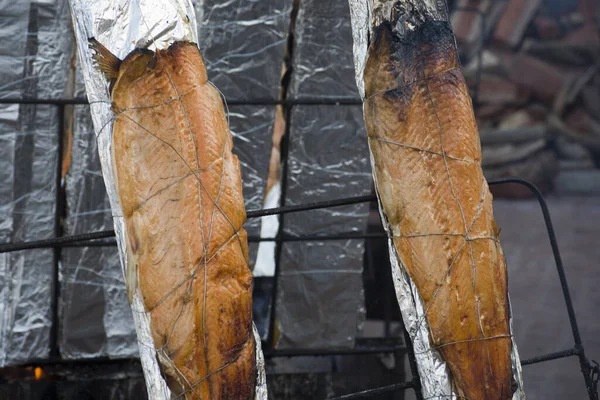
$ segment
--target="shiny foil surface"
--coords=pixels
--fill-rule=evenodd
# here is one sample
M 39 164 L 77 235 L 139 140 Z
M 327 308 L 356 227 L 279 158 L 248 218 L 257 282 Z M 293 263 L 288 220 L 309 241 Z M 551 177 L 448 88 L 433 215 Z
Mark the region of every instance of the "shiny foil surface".
M 280 335 L 276 345 L 281 348 L 302 348 L 353 347 L 356 337 L 360 334 L 365 316 L 363 289 L 363 271 L 364 239 L 343 240 L 287 242 L 283 246 L 277 296 L 277 322 Z M 289 205 L 371 194 L 371 177 L 365 130 L 361 107 L 357 105 L 300 105 L 292 107 L 290 114 L 287 186 L 285 205 Z M 349 17 L 350 10 L 346 1 L 327 1 L 308 0 L 300 2 L 295 24 L 294 51 L 292 61 L 293 70 L 288 95 L 289 100 L 311 99 L 317 102 L 333 98 L 358 99 L 358 94 L 353 80 L 354 70 L 352 59 L 352 34 Z M 369 210 L 368 203 L 285 215 L 284 232 L 291 236 L 349 233 L 359 234 L 365 232 Z
M 452 380 L 445 362 L 438 351 L 432 348 L 428 324 L 424 316 L 423 301 L 406 269 L 400 262 L 393 241 L 389 240 L 390 259 L 397 298 L 405 326 L 412 341 L 424 398 L 446 399 L 451 400 L 458 399 L 457 394 L 452 391 Z M 355 79 L 361 98 L 365 99 L 364 80 L 364 71 L 369 44 L 368 39 L 373 27 L 378 25 L 381 21 L 390 20 L 390 16 L 395 3 L 411 3 L 420 9 L 433 20 L 445 20 L 447 12 L 445 1 L 433 0 L 349 0 L 354 47 Z M 514 339 L 511 354 L 513 376 L 519 387 L 513 396 L 513 400 L 520 400 L 525 399 L 520 361 Z M 380 205 L 380 215 L 387 233 L 391 238 L 391 229 Z M 411 29 L 415 26 L 409 21 L 395 29 Z M 511 333 L 512 331 L 512 315 L 511 317 Z
M 87 38 L 94 37 L 102 43 L 107 43 L 114 54 L 121 58 L 137 47 L 146 47 L 152 49 L 167 47 L 176 40 L 188 40 L 198 43 L 194 4 L 189 1 L 180 0 L 166 1 L 94 1 L 72 0 L 71 5 L 72 16 L 86 91 L 90 104 L 92 118 L 102 171 L 112 212 L 119 250 L 119 256 L 124 273 L 127 268 L 125 254 L 124 225 L 113 174 L 111 154 L 111 124 L 113 116 L 110 107 L 106 81 L 92 62 L 91 53 L 87 46 Z M 148 315 L 144 312 L 140 292 L 136 291 L 133 299 L 132 312 L 137 334 L 138 346 L 150 399 L 166 399 L 170 397 L 170 393 L 161 375 L 149 327 Z M 256 399 L 266 398 L 262 353 L 257 342 L 257 362 L 259 369 L 259 378 L 257 382 Z
M 61 183 L 57 182 L 59 109 L 52 105 L 30 104 L 1 104 L 0 110 L 0 241 L 4 243 L 35 240 L 54 237 L 57 188 Z M 43 1 L 1 1 L 2 19 L 0 34 L 4 39 L 0 44 L 0 93 L 3 98 L 62 98 L 64 94 L 72 52 L 71 27 L 67 0 Z M 1 254 L 0 259 L 0 367 L 26 363 L 33 359 L 49 358 L 52 317 L 53 273 L 55 266 L 53 249 L 37 249 Z

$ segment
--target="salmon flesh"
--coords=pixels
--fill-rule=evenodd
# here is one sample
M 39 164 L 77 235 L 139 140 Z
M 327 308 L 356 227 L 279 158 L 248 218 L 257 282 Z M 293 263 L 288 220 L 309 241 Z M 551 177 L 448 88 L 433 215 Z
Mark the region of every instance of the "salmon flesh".
M 372 157 L 377 190 L 384 216 L 390 229 L 399 264 L 405 268 L 422 298 L 425 320 L 418 321 L 429 325 L 431 347 L 439 352 L 447 364 L 452 378 L 454 392 L 463 398 L 474 400 L 509 400 L 515 390 L 511 365 L 511 335 L 510 331 L 506 264 L 499 241 L 499 231 L 493 218 L 492 198 L 481 168 L 481 149 L 470 97 L 460 68 L 451 27 L 447 22 L 427 21 L 400 39 L 387 22 L 375 28 L 368 52 L 364 76 L 366 98 L 364 112 Z
M 232 153 L 232 141 L 220 93 L 208 80 L 202 57 L 196 45 L 188 42 L 176 42 L 165 51 L 134 50 L 121 62 L 97 42 L 91 41 L 99 67 L 111 81 L 112 108 L 115 115 L 111 142 L 116 185 L 126 227 L 127 259 L 126 281 L 130 301 L 137 290 L 141 296 L 145 309 L 133 312 L 148 312 L 151 331 L 161 368 L 174 399 L 254 399 L 256 374 L 255 347 L 252 326 L 252 279 L 248 258 L 247 234 L 242 227 L 246 219 L 239 160 Z

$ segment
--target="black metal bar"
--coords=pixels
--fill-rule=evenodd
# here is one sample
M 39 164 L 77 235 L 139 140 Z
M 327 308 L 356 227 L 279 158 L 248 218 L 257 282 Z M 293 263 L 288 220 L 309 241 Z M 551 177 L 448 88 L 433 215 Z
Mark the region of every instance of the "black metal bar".
M 339 356 L 347 356 L 398 352 L 406 352 L 406 347 L 399 345 L 371 345 L 371 346 L 343 349 L 304 348 L 294 349 L 267 349 L 263 350 L 264 358 L 297 357 L 314 357 L 338 355 Z M 59 357 L 51 357 L 47 359 L 31 360 L 26 363 L 4 368 L 4 369 L 15 368 L 22 368 L 49 365 L 65 365 L 75 367 L 82 364 L 89 365 L 101 365 L 108 364 L 112 365 L 122 363 L 129 363 L 139 361 L 137 358 L 131 358 L 115 359 L 104 357 L 81 359 L 66 360 Z M 0 368 L 0 375 L 1 377 L 3 368 Z
M 574 348 L 539 356 L 522 361 L 523 366 L 571 356 L 578 356 L 581 368 L 589 395 L 592 400 L 596 398 L 594 387 L 591 377 L 591 366 L 586 358 L 578 327 L 562 261 L 550 215 L 547 205 L 540 191 L 532 184 L 520 178 L 508 177 L 488 181 L 489 185 L 512 183 L 524 185 L 532 191 L 540 204 L 556 263 L 575 343 Z M 333 349 L 301 349 L 281 350 L 265 349 L 265 356 L 272 357 L 315 356 L 364 354 L 394 351 L 407 351 L 412 373 L 415 378 L 410 383 L 414 388 L 418 398 L 422 398 L 418 381 L 418 372 L 412 351 L 412 345 L 409 338 L 406 338 L 406 348 L 395 346 L 362 348 L 337 350 Z M 86 234 L 69 236 L 30 242 L 6 244 L 0 246 L 0 252 L 13 251 L 17 246 L 21 250 L 42 247 L 59 247 L 73 244 L 73 242 L 105 238 L 114 236 L 114 231 L 102 231 Z M 264 210 L 253 212 L 258 216 L 274 214 L 281 214 L 357 203 L 375 200 L 375 196 L 359 196 L 359 197 Z M 380 234 L 344 234 L 323 236 L 319 235 L 299 237 L 288 237 L 283 234 L 283 224 L 280 223 L 280 233 L 279 238 L 266 238 L 282 243 L 287 240 L 325 240 L 345 238 L 357 238 L 386 237 Z M 62 207 L 61 182 L 62 157 L 58 157 L 56 182 L 57 188 L 55 234 L 60 235 L 60 219 Z M 404 383 L 347 395 L 359 397 L 339 397 L 342 398 L 362 398 L 403 388 Z M 53 319 L 57 317 L 58 281 L 58 260 L 59 254 L 55 251 L 55 263 L 53 307 L 54 312 Z M 51 334 L 52 343 L 56 343 L 58 322 L 53 320 L 53 328 Z M 64 106 L 61 106 L 59 111 L 59 126 L 64 126 Z M 59 360 L 56 349 L 50 362 L 55 363 Z M 271 324 L 274 323 L 275 309 L 271 308 Z M 59 134 L 59 151 L 62 156 L 62 139 Z M 87 245 L 114 245 L 111 243 L 90 243 Z
M 368 202 L 377 200 L 375 195 L 366 195 L 364 196 L 359 196 L 333 200 L 328 200 L 319 202 L 315 202 L 296 205 L 284 206 L 275 208 L 251 211 L 247 211 L 247 217 L 248 219 L 261 217 L 270 215 L 291 213 L 311 210 L 324 208 L 328 208 L 349 205 Z M 282 200 L 283 198 L 283 186 L 282 188 Z
M 268 349 L 262 350 L 266 358 L 289 357 L 304 357 L 311 356 L 316 357 L 321 356 L 340 355 L 344 356 L 374 354 L 381 353 L 400 352 L 410 354 L 408 346 L 396 345 L 374 345 L 366 346 L 360 347 L 352 349 L 288 349 Z M 2 376 L 2 371 L 12 368 L 20 368 L 49 365 L 58 365 L 75 366 L 84 364 L 95 365 L 126 363 L 136 362 L 140 360 L 136 358 L 128 358 L 116 359 L 104 357 L 97 358 L 77 359 L 66 360 L 61 358 L 33 359 L 25 363 L 15 365 L 10 367 L 0 368 L 0 376 Z M 521 361 L 521 366 L 527 366 L 542 363 L 549 361 L 578 355 L 579 353 L 575 348 L 565 350 L 541 355 Z
M 52 105 L 82 105 L 89 104 L 87 99 L 79 98 L 69 99 L 65 98 L 55 99 L 31 98 L 0 98 L 0 104 L 29 104 Z
M 115 233 L 114 230 L 106 230 L 77 235 L 65 236 L 61 236 L 54 238 L 43 239 L 32 241 L 0 244 L 0 253 L 40 248 L 65 247 L 80 247 L 78 246 L 69 246 L 74 243 L 114 237 Z M 268 215 L 292 213 L 316 209 L 327 208 L 361 203 L 375 200 L 374 196 L 357 196 L 357 197 L 310 203 L 298 205 L 251 211 L 247 213 L 249 219 L 256 218 Z M 282 237 L 282 240 L 287 241 L 316 240 L 354 239 L 368 238 L 368 235 L 354 234 L 342 234 L 336 237 L 323 236 L 291 237 Z M 89 245 L 96 246 L 113 246 L 116 244 L 110 243 L 97 243 Z M 275 238 L 264 238 L 263 241 L 278 240 Z
M 412 380 L 415 384 L 414 386 L 415 394 L 418 400 L 423 400 L 423 395 L 421 389 L 420 377 L 414 353 L 413 345 L 409 334 L 406 329 L 403 329 L 409 364 L 411 371 L 412 376 Z
M 364 239 L 378 239 L 387 238 L 387 234 L 381 233 L 362 234 L 360 233 L 333 233 L 326 235 L 305 235 L 299 236 L 283 235 L 281 239 L 284 242 L 316 241 L 322 241 Z M 248 237 L 248 242 L 262 242 L 277 241 L 277 238 L 263 238 L 252 236 Z
M 316 357 L 325 356 L 331 356 L 358 355 L 384 353 L 401 352 L 406 352 L 407 348 L 404 346 L 372 346 L 372 347 L 341 349 L 264 349 L 263 353 L 266 358 L 309 356 Z
M 284 221 L 285 214 L 279 214 L 279 224 L 275 242 L 275 261 L 272 290 L 271 294 L 269 312 L 269 321 L 267 329 L 267 338 L 266 342 L 269 347 L 273 348 L 274 344 L 276 317 L 276 301 L 279 277 L 281 268 L 281 260 L 283 249 Z M 288 158 L 290 138 L 291 112 L 292 106 L 288 106 L 285 111 L 285 120 L 286 122 L 285 131 L 280 143 L 281 167 L 281 193 L 280 201 L 281 207 L 278 209 L 284 209 L 285 207 L 287 188 Z
M 54 236 L 59 238 L 62 234 L 61 220 L 64 209 L 64 196 L 62 192 L 62 173 L 64 133 L 65 127 L 65 105 L 62 104 L 57 107 L 58 120 L 57 155 L 55 183 L 55 204 L 54 227 Z M 59 265 L 61 257 L 61 247 L 53 247 L 52 293 L 51 301 L 52 321 L 50 331 L 50 357 L 56 358 L 60 358 L 59 341 L 58 335 L 59 331 L 59 313 L 58 306 L 60 294 Z
M 513 183 L 520 184 L 529 188 L 536 198 L 541 207 L 550 243 L 553 253 L 566 306 L 579 361 L 590 400 L 592 400 L 597 396 L 594 392 L 591 376 L 591 366 L 586 358 L 573 305 L 567 280 L 556 237 L 547 204 L 540 190 L 533 184 L 525 180 L 514 177 L 508 177 L 493 180 L 488 183 L 493 184 L 498 184 Z
M 92 248 L 101 247 L 117 247 L 117 243 L 116 240 L 93 240 L 95 241 L 76 242 L 63 244 L 61 245 L 56 245 L 57 247 L 68 248 L 79 248 L 88 247 Z
M 358 392 L 330 398 L 327 400 L 346 400 L 353 399 L 370 398 L 379 395 L 396 391 L 403 390 L 410 388 L 414 389 L 418 387 L 419 383 L 413 379 L 414 380 L 400 383 L 362 391 Z
M 285 106 L 304 105 L 308 106 L 327 105 L 362 105 L 362 101 L 358 98 L 338 97 L 332 97 L 328 98 L 307 98 L 278 100 L 265 98 L 249 99 L 231 99 L 226 101 L 228 106 L 245 106 L 249 105 L 270 106 L 281 105 Z M 83 98 L 74 98 L 70 99 L 64 98 L 53 99 L 35 98 L 0 98 L 0 104 L 34 104 L 57 105 L 89 105 L 88 99 Z
M 575 348 L 571 348 L 563 351 L 555 352 L 534 357 L 521 361 L 522 366 L 534 364 L 553 360 L 570 357 L 571 356 L 579 355 L 580 351 Z
M 70 359 L 57 358 L 31 359 L 26 362 L 6 367 L 0 368 L 0 377 L 4 375 L 5 371 L 16 368 L 27 368 L 41 366 L 41 367 L 53 365 L 60 366 L 65 366 L 66 368 L 75 367 L 82 365 L 93 365 L 97 366 L 106 365 L 117 365 L 125 363 L 129 363 L 140 362 L 140 359 L 136 358 L 119 358 L 98 357 L 94 358 Z
M 0 245 L 0 254 L 8 252 L 26 250 L 40 248 L 57 247 L 61 247 L 66 244 L 97 239 L 114 237 L 115 233 L 112 229 L 105 231 L 101 231 L 77 235 L 64 236 L 53 238 L 24 242 L 8 243 Z
M 508 177 L 493 180 L 488 183 L 491 185 L 513 183 L 519 184 L 525 186 L 530 189 L 535 196 L 541 207 L 550 243 L 557 266 L 560 281 L 571 324 L 573 336 L 576 345 L 581 345 L 581 339 L 575 316 L 575 314 L 571 299 L 570 293 L 564 270 L 563 264 L 556 238 L 548 207 L 543 196 L 537 187 L 528 181 L 515 177 Z
M 98 234 L 103 236 L 99 238 L 87 239 L 83 241 L 77 237 L 80 235 L 66 236 L 61 236 L 60 239 L 70 239 L 74 242 L 59 243 L 54 239 L 46 239 L 38 241 L 24 242 L 23 245 L 27 244 L 30 248 L 70 248 L 93 247 L 116 247 L 118 243 L 114 240 L 97 240 L 104 238 L 105 233 L 112 235 L 109 237 L 114 237 L 114 231 L 98 231 L 86 235 Z M 383 233 L 362 234 L 356 233 L 343 233 L 335 234 L 325 235 L 314 235 L 294 236 L 284 235 L 282 240 L 286 242 L 311 241 L 330 241 L 335 240 L 364 239 L 369 240 L 386 238 L 387 236 Z M 251 243 L 277 241 L 276 237 L 264 238 L 256 236 L 249 236 L 247 240 Z M 14 248 L 10 251 L 15 251 L 22 250 L 21 248 Z M 2 245 L 0 245 L 0 254 L 2 249 Z

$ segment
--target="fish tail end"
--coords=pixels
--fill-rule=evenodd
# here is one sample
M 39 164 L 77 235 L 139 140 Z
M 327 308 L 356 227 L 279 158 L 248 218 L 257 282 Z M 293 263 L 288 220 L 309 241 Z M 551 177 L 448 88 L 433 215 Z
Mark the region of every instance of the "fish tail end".
M 111 81 L 117 78 L 119 69 L 120 68 L 121 60 L 113 54 L 103 45 L 94 38 L 92 37 L 88 39 L 89 48 L 94 51 L 93 59 L 95 60 L 100 70 L 105 76 L 109 81 Z

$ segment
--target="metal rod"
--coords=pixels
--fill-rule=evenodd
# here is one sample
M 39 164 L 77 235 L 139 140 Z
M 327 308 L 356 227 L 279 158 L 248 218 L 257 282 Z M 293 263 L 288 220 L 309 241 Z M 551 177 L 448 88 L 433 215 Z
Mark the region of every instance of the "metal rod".
M 88 99 L 79 98 L 69 99 L 65 98 L 55 99 L 31 98 L 0 98 L 0 104 L 28 104 L 51 105 L 83 105 L 88 104 Z
M 265 98 L 263 99 L 231 99 L 226 101 L 228 106 L 246 106 L 250 105 L 269 106 L 282 105 L 286 106 L 301 105 L 311 106 L 332 105 L 336 106 L 345 105 L 362 105 L 362 101 L 358 98 L 342 97 L 318 98 L 308 98 L 278 100 Z M 0 98 L 0 104 L 33 104 L 56 105 L 89 105 L 88 99 L 83 98 L 59 98 L 55 99 L 47 98 Z
M 310 356 L 316 357 L 338 355 L 336 356 L 351 355 L 378 354 L 379 353 L 406 352 L 407 348 L 404 346 L 372 346 L 372 347 L 341 349 L 263 349 L 264 357 L 269 358 L 287 357 Z
M 360 233 L 334 233 L 326 235 L 303 235 L 299 236 L 283 235 L 281 240 L 285 242 L 315 241 L 349 240 L 372 239 L 382 239 L 388 237 L 383 233 L 362 234 Z M 249 242 L 255 242 L 276 241 L 278 238 L 268 238 L 252 237 L 252 236 L 248 238 Z
M 555 233 L 547 204 L 540 190 L 533 184 L 525 180 L 514 177 L 507 177 L 494 180 L 490 184 L 496 184 L 515 183 L 525 186 L 530 189 L 535 196 L 541 208 L 547 231 L 550 243 L 553 253 L 566 306 L 577 353 L 581 369 L 590 399 L 594 400 L 597 396 L 594 392 L 591 376 L 591 366 L 586 358 L 574 309 L 566 276 Z
M 358 392 L 330 398 L 327 400 L 346 400 L 353 399 L 370 398 L 379 395 L 396 391 L 403 390 L 410 388 L 416 389 L 420 383 L 414 380 L 405 382 L 362 391 Z
M 113 230 L 108 230 L 106 231 L 101 231 L 77 235 L 65 236 L 61 236 L 54 238 L 44 239 L 24 242 L 8 243 L 0 245 L 0 254 L 8 252 L 41 248 L 56 247 L 60 247 L 66 244 L 77 242 L 106 238 L 114 237 L 115 234 Z
M 98 240 L 102 238 L 87 239 L 81 242 L 78 238 L 79 235 L 71 236 L 60 236 L 65 239 L 70 238 L 74 242 L 62 243 L 55 243 L 57 240 L 51 239 L 21 243 L 36 248 L 70 248 L 93 247 L 116 247 L 118 243 L 114 240 Z M 387 238 L 387 236 L 383 233 L 362 234 L 358 233 L 335 233 L 327 235 L 312 235 L 294 236 L 284 235 L 282 241 L 287 242 L 312 241 L 326 241 L 356 239 L 366 239 L 366 240 Z M 251 243 L 276 241 L 276 237 L 263 238 L 256 236 L 249 236 L 247 240 Z M 85 235 L 98 234 L 103 235 L 107 234 L 114 236 L 113 231 L 99 231 Z M 11 251 L 18 251 L 18 248 Z
M 60 257 L 60 247 L 82 241 L 113 237 L 115 231 L 103 231 L 85 234 L 61 237 L 60 221 L 64 200 L 61 189 L 64 118 L 64 104 L 59 104 L 59 114 L 58 156 L 56 176 L 56 208 L 54 234 L 60 237 L 49 239 L 19 243 L 11 243 L 0 245 L 0 253 L 4 252 L 54 246 L 53 296 L 52 300 L 53 320 L 51 332 L 51 363 L 60 362 L 57 343 L 58 321 L 57 305 L 59 296 L 58 261 Z M 519 178 L 511 177 L 489 180 L 489 185 L 512 183 L 524 185 L 532 191 L 541 207 L 556 264 L 575 344 L 573 348 L 528 359 L 521 362 L 523 366 L 576 355 L 579 359 L 580 365 L 589 396 L 593 400 L 597 398 L 591 376 L 591 366 L 586 358 L 562 261 L 548 207 L 539 189 L 529 182 Z M 341 350 L 327 349 L 309 349 L 279 350 L 265 349 L 265 356 L 270 357 L 284 357 L 365 354 L 394 351 L 407 351 L 414 379 L 412 381 L 359 392 L 335 398 L 340 399 L 363 398 L 411 387 L 415 389 L 417 398 L 422 399 L 418 377 L 418 370 L 412 352 L 412 345 L 407 337 L 407 347 L 358 348 Z M 376 196 L 360 196 L 351 198 L 253 211 L 247 212 L 250 218 L 267 215 L 288 213 L 374 201 Z M 318 235 L 299 237 L 288 237 L 283 234 L 283 223 L 280 223 L 280 230 L 277 238 L 267 238 L 263 240 L 276 240 L 279 244 L 279 252 L 276 265 L 275 277 L 277 279 L 278 266 L 283 242 L 287 240 L 330 240 L 344 238 L 356 239 L 386 236 L 378 234 L 346 234 L 322 236 Z M 270 319 L 268 343 L 272 344 L 275 315 L 276 279 L 275 279 Z M 289 140 L 289 121 L 286 129 L 287 133 L 283 140 L 288 141 L 282 149 L 282 161 L 287 159 Z M 88 245 L 114 245 L 111 243 L 91 243 Z M 287 164 L 283 161 L 283 170 L 287 173 Z M 284 190 L 282 190 L 282 204 L 285 204 Z M 94 361 L 85 359 L 86 364 Z M 42 361 L 36 365 L 42 364 L 46 361 Z
M 423 395 L 421 389 L 420 377 L 417 365 L 412 342 L 409 334 L 406 329 L 403 329 L 409 364 L 414 384 L 414 389 L 417 400 L 423 400 Z
M 267 349 L 263 350 L 265 357 L 269 358 L 286 357 L 314 357 L 334 355 L 361 355 L 396 352 L 409 353 L 408 346 L 396 345 L 383 345 L 379 346 L 375 345 L 366 346 L 352 349 L 326 349 L 318 348 L 312 349 L 308 348 L 300 349 Z M 34 359 L 30 360 L 26 363 L 19 364 L 10 367 L 0 368 L 0 377 L 4 371 L 13 368 L 22 368 L 49 365 L 64 365 L 68 367 L 75 367 L 79 365 L 95 365 L 127 363 L 134 363 L 140 360 L 136 358 L 128 358 L 116 359 L 104 357 L 66 360 L 61 358 L 51 358 L 45 359 Z M 527 366 L 577 355 L 580 353 L 574 348 L 565 350 L 541 355 L 521 361 L 521 366 Z
M 376 197 L 373 195 L 365 195 L 363 196 L 359 196 L 333 200 L 329 200 L 318 202 L 307 203 L 303 204 L 286 206 L 282 203 L 282 207 L 252 211 L 247 212 L 248 219 L 277 214 L 284 214 L 311 210 L 325 208 L 329 208 L 375 201 Z
M 64 247 L 73 243 L 115 237 L 115 230 L 106 230 L 77 235 L 66 236 L 22 242 L 0 244 L 0 253 L 40 248 L 57 247 Z M 248 218 L 255 218 L 269 215 L 282 214 L 305 211 L 309 210 L 334 207 L 361 203 L 374 200 L 374 196 L 358 196 L 349 198 L 310 203 L 298 205 L 251 211 L 247 211 Z M 348 238 L 349 239 L 361 239 L 363 235 L 357 234 L 355 238 L 350 234 L 340 234 L 343 236 L 330 238 L 327 236 L 308 236 L 304 238 L 287 237 L 281 240 L 289 241 L 308 240 L 331 240 Z M 112 246 L 112 243 L 98 243 L 93 246 Z M 276 238 L 266 238 L 264 241 L 276 240 Z
M 65 105 L 58 105 L 57 115 L 58 119 L 57 156 L 55 176 L 55 200 L 54 223 L 54 236 L 59 238 L 62 234 L 61 220 L 64 209 L 64 197 L 62 191 L 62 176 L 63 150 L 65 123 Z M 61 257 L 61 247 L 53 247 L 53 267 L 51 285 L 51 289 L 52 293 L 51 300 L 52 319 L 50 331 L 50 357 L 56 358 L 60 358 L 59 341 L 59 312 L 58 307 L 60 292 L 59 265 Z
M 271 294 L 269 312 L 269 322 L 267 328 L 267 347 L 262 350 L 265 351 L 275 346 L 274 340 L 275 336 L 276 312 L 277 301 L 276 301 L 279 277 L 281 268 L 281 260 L 283 249 L 284 221 L 284 212 L 279 215 L 279 224 L 275 242 L 275 260 L 272 289 Z M 288 106 L 285 111 L 285 118 L 286 124 L 284 134 L 281 139 L 280 145 L 281 163 L 281 181 L 280 210 L 285 208 L 287 188 L 288 160 L 290 138 L 291 112 L 292 106 Z
M 522 366 L 534 364 L 568 357 L 578 355 L 579 351 L 575 348 L 565 350 L 551 353 L 539 356 L 534 357 L 521 361 Z

